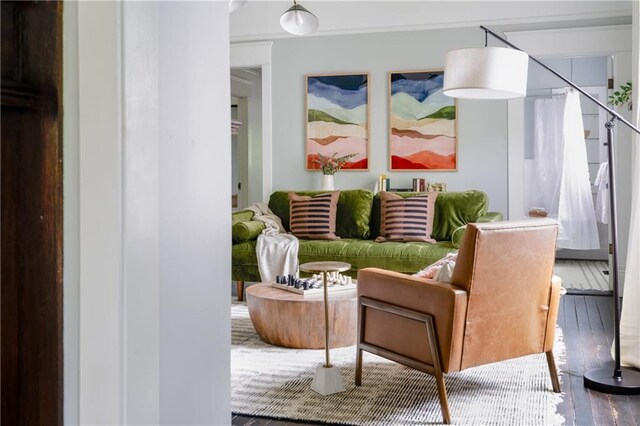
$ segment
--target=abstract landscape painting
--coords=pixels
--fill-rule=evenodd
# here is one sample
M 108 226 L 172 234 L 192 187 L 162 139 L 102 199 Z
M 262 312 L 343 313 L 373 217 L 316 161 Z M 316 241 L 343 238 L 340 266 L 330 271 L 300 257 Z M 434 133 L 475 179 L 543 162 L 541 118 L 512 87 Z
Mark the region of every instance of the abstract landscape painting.
M 457 171 L 456 108 L 454 99 L 443 94 L 443 71 L 422 71 L 420 72 L 389 72 L 390 84 L 389 127 L 390 131 L 390 169 L 397 171 L 407 170 Z
M 307 170 L 319 170 L 320 166 L 314 162 L 319 154 L 330 156 L 337 152 L 337 158 L 350 154 L 355 154 L 342 168 L 342 170 L 368 170 L 369 154 L 369 139 L 368 74 L 342 74 L 338 75 L 328 75 L 306 76 L 306 166 Z

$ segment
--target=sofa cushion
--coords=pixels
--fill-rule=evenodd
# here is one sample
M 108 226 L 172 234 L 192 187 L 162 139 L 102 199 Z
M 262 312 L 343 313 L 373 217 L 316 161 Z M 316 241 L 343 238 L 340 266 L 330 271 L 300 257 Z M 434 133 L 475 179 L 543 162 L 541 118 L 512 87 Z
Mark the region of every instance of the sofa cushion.
M 412 197 L 403 198 L 393 193 L 383 191 L 380 193 L 381 211 L 380 236 L 376 238 L 376 242 L 393 241 L 407 242 L 411 241 L 435 243 L 431 237 L 434 217 L 434 203 L 438 194 L 434 192 L 416 195 Z
M 313 196 L 304 196 L 293 193 L 288 194 L 290 209 L 289 215 L 291 232 L 298 238 L 302 238 L 326 240 L 332 240 L 340 238 L 335 233 L 336 224 L 337 202 L 339 195 L 339 190 L 334 192 L 324 193 Z
M 446 192 L 440 193 L 436 202 L 436 207 L 434 217 L 434 227 L 432 235 L 436 240 L 449 240 L 456 229 L 463 225 L 477 222 L 488 210 L 489 201 L 487 196 L 484 192 L 476 190 L 471 190 L 460 192 Z
M 373 194 L 370 190 L 357 189 L 355 190 L 342 190 L 338 199 L 336 222 L 336 235 L 342 238 L 354 238 L 367 239 L 371 237 L 370 225 L 371 213 L 373 201 Z M 289 215 L 289 207 L 288 194 L 293 191 L 276 191 L 271 196 L 269 202 L 269 207 L 276 215 L 280 217 L 286 230 L 290 232 Z M 295 191 L 294 194 L 311 196 L 320 194 L 327 191 Z
M 370 222 L 373 199 L 373 192 L 369 190 L 361 190 L 341 190 L 338 206 L 336 226 L 336 234 L 344 238 L 355 238 L 366 239 L 370 238 Z
M 298 260 L 301 264 L 316 261 L 341 261 L 351 264 L 351 270 L 344 273 L 355 278 L 358 270 L 367 267 L 376 267 L 411 274 L 415 273 L 430 264 L 435 262 L 456 250 L 449 241 L 438 242 L 434 244 L 428 244 L 416 242 L 391 242 L 377 243 L 372 240 L 346 239 L 332 241 L 322 240 L 299 240 Z M 232 248 L 232 280 L 260 281 L 257 265 L 256 250 L 256 241 L 249 241 L 241 244 L 234 244 Z
M 461 226 L 478 221 L 480 217 L 486 213 L 488 208 L 488 197 L 484 192 L 476 190 L 470 190 L 461 192 L 443 192 L 439 193 L 435 203 L 434 220 L 432 236 L 435 240 L 440 241 L 450 240 L 454 231 Z M 373 205 L 371 217 L 371 229 L 373 238 L 379 237 L 380 223 L 380 194 L 376 194 L 373 200 Z M 416 192 L 402 192 L 396 194 L 404 198 L 413 196 L 417 194 Z

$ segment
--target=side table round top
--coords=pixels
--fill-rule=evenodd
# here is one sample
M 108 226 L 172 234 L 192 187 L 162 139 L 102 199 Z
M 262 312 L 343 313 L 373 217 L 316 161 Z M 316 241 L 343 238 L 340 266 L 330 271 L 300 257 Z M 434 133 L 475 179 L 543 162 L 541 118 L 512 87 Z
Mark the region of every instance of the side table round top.
M 349 263 L 333 261 L 319 261 L 317 262 L 310 262 L 302 264 L 298 267 L 301 271 L 310 272 L 343 272 L 351 269 L 351 265 Z

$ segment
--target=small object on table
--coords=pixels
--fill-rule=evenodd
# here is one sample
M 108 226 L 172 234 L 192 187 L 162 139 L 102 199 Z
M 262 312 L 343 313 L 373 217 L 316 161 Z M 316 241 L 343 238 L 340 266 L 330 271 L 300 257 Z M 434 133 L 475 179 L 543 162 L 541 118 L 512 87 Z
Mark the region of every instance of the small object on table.
M 338 262 L 324 261 L 326 262 L 311 262 L 300 265 L 300 271 L 322 273 L 323 279 L 323 284 L 325 327 L 325 354 L 326 360 L 325 364 L 316 368 L 314 379 L 311 385 L 311 389 L 324 396 L 345 391 L 346 390 L 340 370 L 336 367 L 331 365 L 330 361 L 329 342 L 329 316 L 328 293 L 328 275 L 331 274 L 337 278 L 338 272 L 348 271 L 351 267 L 350 263 Z
M 529 216 L 536 217 L 547 217 L 548 214 L 545 208 L 539 207 L 532 207 L 529 212 Z
M 437 182 L 435 183 L 428 183 L 427 186 L 426 191 L 429 192 L 446 192 L 447 190 L 447 184 L 442 182 Z

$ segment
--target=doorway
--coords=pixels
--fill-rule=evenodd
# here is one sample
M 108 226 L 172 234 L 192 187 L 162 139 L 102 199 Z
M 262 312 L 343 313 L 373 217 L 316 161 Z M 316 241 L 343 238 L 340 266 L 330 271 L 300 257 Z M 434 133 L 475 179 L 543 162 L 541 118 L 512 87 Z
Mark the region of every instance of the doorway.
M 531 67 L 529 71 L 528 88 L 524 106 L 525 125 L 524 142 L 524 211 L 526 212 L 535 207 L 532 203 L 532 190 L 534 155 L 534 104 L 540 99 L 549 99 L 557 90 L 567 86 L 562 81 L 540 67 Z M 565 57 L 545 59 L 544 63 L 555 69 L 603 103 L 607 103 L 607 89 L 612 67 L 611 58 L 604 56 L 594 56 L 592 57 Z M 586 148 L 592 198 L 594 205 L 598 194 L 596 179 L 601 164 L 607 161 L 606 136 L 603 125 L 607 119 L 606 112 L 580 94 L 580 100 L 585 137 L 584 141 Z M 558 249 L 557 259 L 578 259 L 608 261 L 608 221 L 598 220 L 597 225 L 600 245 L 598 249 L 584 250 Z
M 247 104 L 247 98 L 243 97 L 231 96 L 231 114 L 232 124 L 231 128 L 232 174 L 231 190 L 232 194 L 232 208 L 234 211 L 246 208 L 248 204 L 247 199 L 249 184 L 248 170 L 249 162 L 249 140 L 247 127 L 248 123 Z
M 249 205 L 263 200 L 263 129 L 262 69 L 258 67 L 231 68 L 231 106 L 232 128 L 232 192 L 235 196 L 236 202 L 235 208 L 241 210 Z

